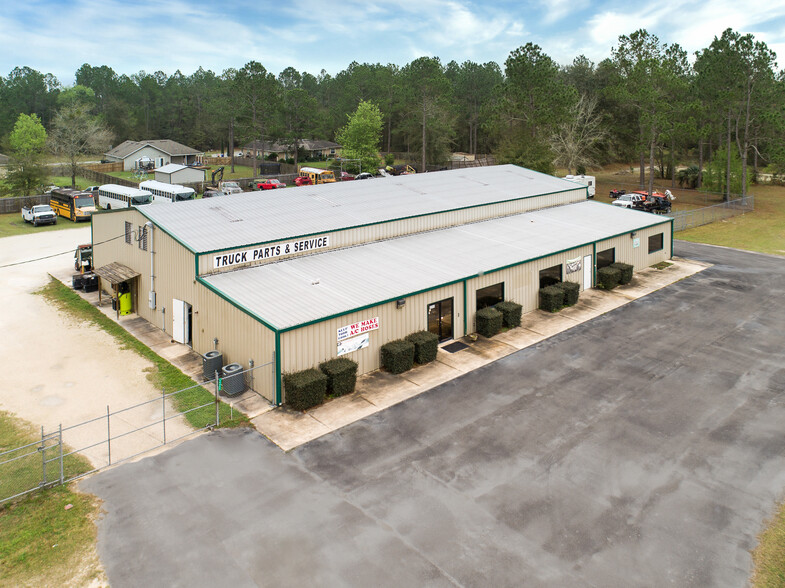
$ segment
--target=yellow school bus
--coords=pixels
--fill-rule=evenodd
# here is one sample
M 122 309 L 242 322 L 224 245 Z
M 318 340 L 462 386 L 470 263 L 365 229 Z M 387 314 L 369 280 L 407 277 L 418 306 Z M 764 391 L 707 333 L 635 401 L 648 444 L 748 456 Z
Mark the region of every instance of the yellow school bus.
M 74 222 L 83 221 L 89 221 L 92 214 L 96 209 L 94 198 L 92 193 L 69 188 L 56 188 L 51 191 L 50 196 L 50 206 L 58 215 L 69 219 Z
M 336 181 L 333 170 L 329 170 L 310 167 L 301 167 L 299 171 L 299 176 L 309 177 L 312 184 L 332 183 Z

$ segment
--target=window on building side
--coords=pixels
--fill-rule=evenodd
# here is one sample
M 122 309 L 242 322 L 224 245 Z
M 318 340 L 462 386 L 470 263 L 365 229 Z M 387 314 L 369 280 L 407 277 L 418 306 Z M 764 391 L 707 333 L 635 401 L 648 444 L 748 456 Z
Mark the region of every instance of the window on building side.
M 658 233 L 660 234 L 653 235 L 649 237 L 649 241 L 648 251 L 650 254 L 661 250 L 664 248 L 664 237 L 663 233 Z
M 127 244 L 131 244 L 132 240 L 132 225 L 131 223 L 126 221 L 125 224 L 125 241 Z
M 615 248 L 611 248 L 606 250 L 598 252 L 597 255 L 597 269 L 600 269 L 609 266 L 615 262 Z
M 496 304 L 504 300 L 504 283 L 501 283 L 479 289 L 476 292 L 476 309 L 479 310 Z
M 139 248 L 147 252 L 147 227 L 143 226 L 139 226 Z

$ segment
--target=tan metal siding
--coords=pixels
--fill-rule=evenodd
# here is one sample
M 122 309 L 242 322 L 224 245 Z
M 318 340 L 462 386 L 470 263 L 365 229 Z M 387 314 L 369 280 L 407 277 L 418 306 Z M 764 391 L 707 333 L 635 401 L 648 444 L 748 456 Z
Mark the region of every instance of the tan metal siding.
M 197 299 L 193 309 L 194 319 L 193 348 L 202 354 L 215 348 L 214 339 L 218 339 L 217 349 L 222 352 L 224 363 L 240 363 L 246 370 L 249 366 L 249 360 L 253 360 L 256 368 L 254 373 L 253 384 L 254 389 L 272 402 L 275 396 L 274 366 L 258 368 L 274 360 L 275 344 L 275 336 L 273 332 L 250 316 L 202 285 L 197 283 L 196 291 Z
M 131 245 L 125 242 L 125 221 L 130 221 L 135 232 L 147 222 L 146 218 L 134 208 L 120 211 L 96 215 L 93 220 L 94 261 L 97 268 L 112 262 L 119 262 L 142 274 L 136 280 L 137 288 L 134 311 L 140 316 L 171 335 L 172 331 L 171 306 L 173 297 L 194 304 L 194 255 L 161 230 L 154 226 L 152 242 L 154 253 L 155 288 L 157 301 L 155 310 L 149 308 L 148 295 L 150 288 L 150 238 L 148 234 L 148 251 L 140 249 L 134 235 Z
M 582 285 L 583 270 L 567 274 L 564 266 L 567 260 L 592 254 L 592 246 L 588 245 L 495 272 L 490 272 L 467 281 L 467 314 L 469 318 L 468 327 L 468 332 L 474 332 L 476 328 L 475 318 L 476 312 L 476 290 L 503 282 L 505 299 L 522 305 L 523 313 L 538 309 L 539 303 L 539 272 L 543 269 L 562 264 L 562 279 L 566 281 L 574 281 Z
M 629 233 L 609 239 L 598 242 L 596 248 L 598 252 L 611 248 L 615 248 L 615 261 L 632 264 L 637 271 L 663 261 L 670 259 L 672 255 L 671 246 L 671 223 L 660 225 L 636 231 L 636 236 L 640 241 L 639 247 L 633 247 L 634 239 Z M 663 233 L 663 250 L 648 254 L 648 238 L 659 233 Z
M 493 204 L 449 212 L 417 217 L 328 233 L 321 233 L 313 237 L 325 235 L 329 236 L 330 246 L 318 251 L 327 251 L 426 231 L 433 230 L 542 209 L 569 203 L 585 201 L 585 189 L 579 188 L 568 192 L 535 197 L 503 203 Z M 312 253 L 308 252 L 280 256 L 270 259 L 232 266 L 225 269 L 213 270 L 213 256 L 218 254 L 203 254 L 199 256 L 199 274 L 204 275 L 218 271 L 229 271 L 244 267 L 268 263 Z M 248 245 L 220 253 L 225 254 L 251 249 Z M 300 240 L 291 238 L 283 241 L 277 241 L 266 246 Z
M 453 334 L 456 339 L 464 336 L 463 327 L 463 286 L 462 282 L 405 298 L 406 302 L 403 308 L 397 309 L 395 301 L 284 333 L 281 336 L 281 356 L 283 373 L 295 372 L 301 370 L 316 367 L 320 362 L 337 357 L 337 330 L 341 327 L 379 316 L 379 329 L 370 332 L 370 343 L 368 347 L 343 356 L 358 362 L 358 373 L 362 374 L 380 368 L 380 347 L 390 341 L 402 338 L 414 332 L 427 329 L 427 304 L 453 297 Z

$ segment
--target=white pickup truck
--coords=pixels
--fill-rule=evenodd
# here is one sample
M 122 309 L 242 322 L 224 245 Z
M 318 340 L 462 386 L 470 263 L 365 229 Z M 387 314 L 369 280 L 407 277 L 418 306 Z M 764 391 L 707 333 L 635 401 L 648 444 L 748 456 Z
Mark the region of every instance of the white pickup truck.
M 23 207 L 21 211 L 22 217 L 25 222 L 30 222 L 35 226 L 42 224 L 57 224 L 57 216 L 53 209 L 47 204 L 43 204 L 41 205 L 35 205 L 31 207 Z

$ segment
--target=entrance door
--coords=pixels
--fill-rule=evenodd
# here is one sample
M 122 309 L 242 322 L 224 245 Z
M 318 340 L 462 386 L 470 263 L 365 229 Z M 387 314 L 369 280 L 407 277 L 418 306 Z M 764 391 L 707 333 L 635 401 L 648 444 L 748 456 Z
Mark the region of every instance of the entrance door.
M 453 338 L 453 298 L 450 298 L 434 303 L 428 305 L 428 330 L 438 336 L 440 342 Z
M 592 285 L 592 255 L 588 255 L 583 257 L 583 285 L 585 290 L 591 289 Z
M 190 345 L 191 341 L 191 305 L 184 301 L 173 298 L 172 311 L 173 331 L 173 339 L 177 342 Z

